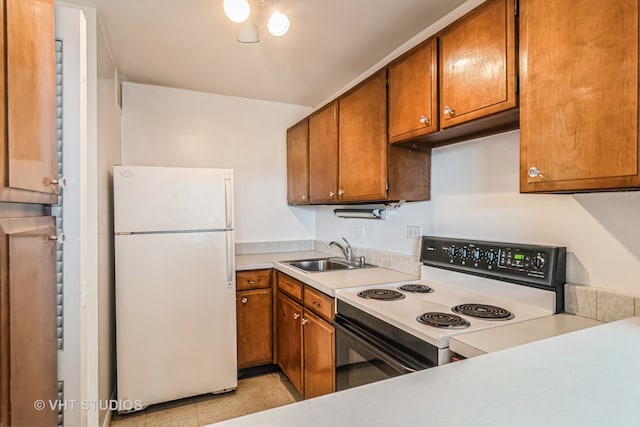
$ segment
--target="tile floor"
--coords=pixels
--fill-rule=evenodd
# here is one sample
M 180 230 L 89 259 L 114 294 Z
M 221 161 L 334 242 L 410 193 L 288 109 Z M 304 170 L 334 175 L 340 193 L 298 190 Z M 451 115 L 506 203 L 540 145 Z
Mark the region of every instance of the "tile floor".
M 280 372 L 276 372 L 249 378 L 238 380 L 238 387 L 236 391 L 219 395 L 203 395 L 158 405 L 153 405 L 143 411 L 124 415 L 114 415 L 110 425 L 112 427 L 197 427 L 271 408 L 288 404 L 302 399 L 285 376 Z

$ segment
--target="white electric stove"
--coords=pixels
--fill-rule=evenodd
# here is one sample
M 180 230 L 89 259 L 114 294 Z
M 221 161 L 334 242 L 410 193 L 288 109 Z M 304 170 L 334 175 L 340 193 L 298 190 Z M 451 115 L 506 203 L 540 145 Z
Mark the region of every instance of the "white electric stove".
M 565 277 L 565 248 L 462 240 L 432 237 L 422 237 L 421 260 L 426 266 L 422 281 L 395 283 L 337 290 L 336 345 L 337 389 L 342 389 L 450 362 L 449 340 L 452 336 L 515 323 L 551 315 L 563 311 L 563 289 Z

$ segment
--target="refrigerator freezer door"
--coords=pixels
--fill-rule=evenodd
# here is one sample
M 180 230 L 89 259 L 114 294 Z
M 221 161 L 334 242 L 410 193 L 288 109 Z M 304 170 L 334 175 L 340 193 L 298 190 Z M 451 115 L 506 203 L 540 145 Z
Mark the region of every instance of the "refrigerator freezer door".
M 191 396 L 237 388 L 235 293 L 235 277 L 227 273 L 229 259 L 234 254 L 227 254 L 227 240 L 233 237 L 233 232 L 204 232 L 200 233 L 166 233 L 116 236 L 116 308 L 117 376 L 118 398 L 122 400 L 141 400 L 144 406 Z
M 232 171 L 223 169 L 183 168 L 150 167 L 140 166 L 115 166 L 114 171 L 114 231 L 118 233 L 172 231 L 214 230 L 233 229 Z

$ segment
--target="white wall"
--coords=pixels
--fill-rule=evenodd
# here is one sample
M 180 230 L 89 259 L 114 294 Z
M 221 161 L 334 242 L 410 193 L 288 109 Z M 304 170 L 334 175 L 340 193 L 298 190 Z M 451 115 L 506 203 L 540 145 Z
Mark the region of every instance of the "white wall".
M 640 192 L 593 193 L 572 195 L 550 194 L 519 194 L 519 131 L 509 133 L 434 150 L 432 161 L 432 201 L 434 208 L 434 233 L 439 235 L 566 246 L 568 251 L 568 282 L 606 288 L 640 295 L 640 229 L 637 225 L 637 214 L 640 210 Z
M 82 262 L 85 258 L 85 239 L 80 232 L 86 224 L 86 207 L 81 199 L 82 178 L 81 170 L 86 163 L 85 148 L 87 144 L 86 125 L 87 115 L 86 106 L 86 21 L 83 12 L 75 8 L 62 6 L 57 4 L 55 8 L 55 23 L 56 39 L 63 42 L 62 86 L 63 90 L 62 96 L 63 114 L 62 128 L 63 142 L 63 175 L 67 180 L 63 200 L 63 231 L 65 235 L 63 250 L 63 348 L 58 351 L 58 379 L 64 381 L 64 399 L 79 401 L 86 397 L 86 359 L 82 358 L 86 343 L 83 336 L 84 320 L 86 316 L 86 311 L 81 303 Z M 68 409 L 64 415 L 65 427 L 77 427 L 83 425 L 83 415 L 81 411 Z
M 431 201 L 405 205 L 394 213 L 389 221 L 337 219 L 329 208 L 320 208 L 317 212 L 317 233 L 320 240 L 331 240 L 341 235 L 354 236 L 356 227 L 363 226 L 365 230 L 365 239 L 354 238 L 353 244 L 388 251 L 418 255 L 419 248 L 416 242 L 406 238 L 406 225 L 421 225 L 424 233 L 452 237 L 560 246 L 566 246 L 568 251 L 568 282 L 595 286 L 640 295 L 640 230 L 637 219 L 640 208 L 640 192 L 622 192 L 567 195 L 557 194 L 519 194 L 519 131 L 507 133 L 435 149 L 432 154 Z
M 315 214 L 313 209 L 289 207 L 286 203 L 286 129 L 309 113 L 310 109 L 305 107 L 154 86 L 126 82 L 123 86 L 122 164 L 133 165 L 234 168 L 236 241 L 245 242 L 309 239 L 315 237 Z
M 364 247 L 405 254 L 414 255 L 418 254 L 420 241 L 415 238 L 407 238 L 407 225 L 421 227 L 422 235 L 433 234 L 433 202 L 417 202 L 404 204 L 400 208 L 386 207 L 389 220 L 347 219 L 337 217 L 332 213 L 336 206 L 322 206 L 316 208 L 316 219 L 317 239 L 324 241 L 341 240 L 340 237 L 344 237 L 354 246 Z M 379 207 L 382 205 L 366 205 Z
M 96 31 L 97 45 L 97 134 L 98 156 L 97 161 L 98 225 L 98 396 L 101 401 L 106 401 L 112 397 L 115 384 L 115 353 L 114 262 L 113 225 L 112 166 L 120 163 L 121 149 L 121 110 L 117 103 L 117 73 L 101 23 L 98 18 Z M 105 426 L 109 419 L 105 410 L 99 413 L 99 425 Z

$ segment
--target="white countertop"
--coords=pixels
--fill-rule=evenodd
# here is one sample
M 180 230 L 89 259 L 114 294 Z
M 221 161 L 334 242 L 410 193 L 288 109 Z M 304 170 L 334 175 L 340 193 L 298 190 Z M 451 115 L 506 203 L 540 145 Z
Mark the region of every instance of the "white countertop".
M 316 251 L 303 251 L 301 252 L 289 252 L 269 253 L 240 255 L 236 255 L 235 259 L 236 267 L 236 271 L 263 269 L 272 268 L 274 267 L 275 262 L 279 261 L 305 259 L 310 259 L 323 258 L 331 256 L 325 253 Z
M 549 316 L 481 331 L 459 334 L 449 339 L 449 346 L 450 350 L 463 356 L 469 358 L 540 340 L 594 326 L 601 325 L 603 322 L 569 314 L 559 314 Z
M 335 290 L 344 288 L 391 283 L 400 283 L 419 280 L 417 276 L 379 267 L 348 270 L 336 270 L 324 272 L 306 272 L 283 263 L 279 261 L 304 259 L 323 258 L 332 256 L 323 252 L 308 251 L 304 252 L 290 252 L 266 254 L 244 255 L 236 256 L 236 271 L 266 268 L 274 268 L 311 286 L 331 296 L 335 296 Z
M 640 419 L 640 319 L 636 317 L 589 328 L 415 373 L 221 422 L 215 426 L 272 426 L 285 427 L 368 426 L 459 426 L 488 425 L 500 427 L 568 427 L 636 426 Z

